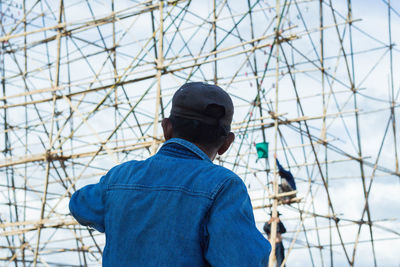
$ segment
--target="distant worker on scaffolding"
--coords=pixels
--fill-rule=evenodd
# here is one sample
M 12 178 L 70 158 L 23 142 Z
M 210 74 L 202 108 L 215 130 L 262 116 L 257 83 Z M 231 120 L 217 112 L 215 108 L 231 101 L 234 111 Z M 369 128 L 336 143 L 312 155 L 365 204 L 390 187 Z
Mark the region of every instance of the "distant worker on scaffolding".
M 271 235 L 271 225 L 274 220 L 277 222 L 277 226 L 275 244 L 275 254 L 277 265 L 279 267 L 281 267 L 285 257 L 284 252 L 284 247 L 282 242 L 282 238 L 281 234 L 282 234 L 286 233 L 286 229 L 282 222 L 281 223 L 279 216 L 281 215 L 278 211 L 278 217 L 272 217 L 271 216 L 270 220 L 265 223 L 263 229 L 266 234 L 267 234 L 268 238 L 268 239 L 272 244 Z M 272 212 L 271 215 L 272 216 Z
M 279 188 L 280 193 L 295 191 L 296 190 L 296 186 L 294 178 L 291 172 L 284 169 L 277 158 L 276 154 L 274 154 L 274 158 L 275 158 L 278 169 L 278 173 L 282 179 L 281 185 L 280 183 Z M 292 195 L 284 197 L 283 199 L 285 202 L 289 202 L 292 198 L 296 197 L 296 194 L 292 194 Z

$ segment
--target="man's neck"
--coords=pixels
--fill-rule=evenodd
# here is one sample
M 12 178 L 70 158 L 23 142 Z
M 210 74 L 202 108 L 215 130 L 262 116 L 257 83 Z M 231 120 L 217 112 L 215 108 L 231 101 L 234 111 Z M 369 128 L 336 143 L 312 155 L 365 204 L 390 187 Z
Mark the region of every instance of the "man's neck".
M 205 148 L 205 147 L 199 144 L 195 143 L 192 144 L 194 144 L 204 152 L 210 159 L 212 162 L 215 158 L 217 153 L 216 149 L 215 151 L 210 151 L 210 150 Z

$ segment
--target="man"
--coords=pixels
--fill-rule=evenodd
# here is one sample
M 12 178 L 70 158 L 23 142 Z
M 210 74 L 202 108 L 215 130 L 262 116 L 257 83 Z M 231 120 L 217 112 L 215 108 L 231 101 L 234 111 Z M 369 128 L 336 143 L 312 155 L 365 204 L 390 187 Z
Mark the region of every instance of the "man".
M 80 224 L 92 227 L 106 234 L 106 244 L 103 254 L 103 266 L 267 266 L 271 246 L 256 228 L 250 200 L 245 185 L 235 173 L 212 163 L 217 154 L 221 155 L 226 152 L 234 140 L 234 135 L 230 130 L 233 113 L 233 104 L 228 94 L 217 86 L 203 83 L 189 83 L 182 86 L 173 97 L 170 117 L 162 121 L 163 132 L 166 141 L 157 154 L 144 161 L 130 161 L 115 167 L 102 177 L 98 184 L 86 186 L 75 193 L 70 200 L 70 211 Z
M 268 238 L 271 243 L 271 225 L 273 221 L 276 221 L 277 223 L 276 237 L 275 244 L 275 253 L 277 265 L 279 267 L 281 267 L 284 259 L 285 258 L 284 253 L 284 247 L 282 242 L 282 238 L 281 234 L 282 234 L 286 233 L 286 229 L 282 222 L 281 223 L 279 216 L 281 215 L 278 211 L 278 217 L 274 218 L 272 216 L 269 221 L 265 223 L 263 228 L 265 233 L 267 234 Z

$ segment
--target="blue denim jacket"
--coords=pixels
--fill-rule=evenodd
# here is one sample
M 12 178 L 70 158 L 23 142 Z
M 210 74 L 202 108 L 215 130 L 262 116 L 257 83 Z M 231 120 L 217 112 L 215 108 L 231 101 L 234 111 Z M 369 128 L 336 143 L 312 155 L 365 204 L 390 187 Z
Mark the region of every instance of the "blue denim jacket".
M 162 146 L 157 154 L 144 161 L 130 161 L 114 167 L 96 184 L 86 186 L 74 193 L 70 201 L 69 207 L 72 214 L 80 224 L 89 226 L 106 233 L 106 244 L 103 254 L 103 266 L 234 266 L 266 266 L 271 248 L 269 243 L 256 228 L 250 200 L 244 183 L 237 175 L 223 167 L 213 164 L 206 154 L 195 145 L 182 139 L 172 138 Z

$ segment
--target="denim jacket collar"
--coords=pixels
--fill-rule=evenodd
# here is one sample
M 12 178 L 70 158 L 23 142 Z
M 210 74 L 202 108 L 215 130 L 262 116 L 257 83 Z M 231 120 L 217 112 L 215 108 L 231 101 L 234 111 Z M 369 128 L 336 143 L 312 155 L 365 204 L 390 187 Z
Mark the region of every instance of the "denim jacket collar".
M 208 161 L 212 163 L 211 159 L 209 158 L 207 154 L 194 144 L 186 140 L 179 138 L 171 138 L 163 144 L 163 147 L 169 144 L 174 143 L 180 145 L 184 147 L 202 159 Z

